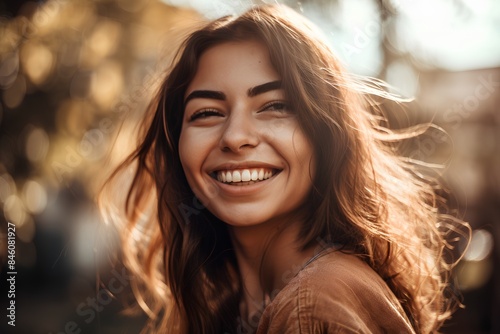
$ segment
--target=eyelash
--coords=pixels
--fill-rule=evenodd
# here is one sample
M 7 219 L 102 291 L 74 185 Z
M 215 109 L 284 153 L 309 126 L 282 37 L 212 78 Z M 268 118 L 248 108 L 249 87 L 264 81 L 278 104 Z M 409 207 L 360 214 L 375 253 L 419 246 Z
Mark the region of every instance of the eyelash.
M 258 112 L 264 111 L 269 108 L 272 107 L 274 107 L 277 109 L 271 110 L 274 111 L 284 112 L 287 111 L 289 109 L 287 104 L 283 101 L 272 101 L 263 106 L 263 108 Z M 281 107 L 277 108 L 276 107 L 276 106 L 280 106 Z
M 214 109 L 205 109 L 194 113 L 194 114 L 190 116 L 189 121 L 193 121 L 201 118 L 205 118 L 211 116 L 222 116 L 222 113 Z M 275 109 L 270 111 L 275 111 L 284 112 L 288 110 L 288 106 L 285 102 L 281 101 L 274 101 L 268 103 L 262 107 L 259 111 L 259 113 L 267 110 L 272 107 L 276 108 Z
M 214 109 L 205 109 L 194 113 L 194 114 L 190 116 L 189 121 L 193 121 L 197 119 L 204 118 L 211 116 L 218 116 L 222 115 L 220 112 Z

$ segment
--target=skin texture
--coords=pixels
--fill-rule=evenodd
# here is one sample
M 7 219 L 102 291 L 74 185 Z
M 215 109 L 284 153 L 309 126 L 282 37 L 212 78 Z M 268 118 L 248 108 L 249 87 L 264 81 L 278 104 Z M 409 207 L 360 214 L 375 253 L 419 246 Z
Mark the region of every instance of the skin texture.
M 311 190 L 314 167 L 313 149 L 310 142 L 301 129 L 293 111 L 286 107 L 284 91 L 277 86 L 266 89 L 251 89 L 267 83 L 279 81 L 280 77 L 271 65 L 267 49 L 261 43 L 254 41 L 221 43 L 207 50 L 201 57 L 196 75 L 189 86 L 185 95 L 186 105 L 179 145 L 180 159 L 189 184 L 195 194 L 213 214 L 229 225 L 231 234 L 246 292 L 246 304 L 241 311 L 248 315 L 267 297 L 259 283 L 259 276 L 262 271 L 273 284 L 272 289 L 283 285 L 282 273 L 294 265 L 300 265 L 312 255 L 312 250 L 299 251 L 295 244 L 300 224 L 300 209 Z M 242 169 L 246 167 L 270 167 L 277 173 L 267 180 L 247 185 L 229 185 L 215 179 L 210 175 L 219 170 Z M 210 96 L 198 91 L 211 91 Z M 260 266 L 266 249 L 265 262 Z

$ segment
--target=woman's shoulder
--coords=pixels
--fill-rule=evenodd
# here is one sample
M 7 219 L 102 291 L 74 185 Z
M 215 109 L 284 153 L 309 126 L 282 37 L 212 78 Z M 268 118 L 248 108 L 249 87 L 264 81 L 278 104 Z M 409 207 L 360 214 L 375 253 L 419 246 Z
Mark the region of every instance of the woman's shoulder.
M 315 291 L 321 291 L 318 297 L 332 298 L 342 301 L 348 300 L 349 303 L 362 302 L 366 306 L 365 300 L 353 300 L 352 297 L 357 296 L 363 297 L 368 295 L 374 297 L 378 295 L 384 296 L 399 305 L 399 303 L 394 295 L 382 278 L 365 262 L 361 260 L 358 256 L 333 249 L 329 249 L 307 265 L 291 280 L 287 290 L 290 289 L 289 293 L 305 292 L 312 293 Z
M 258 333 L 291 332 L 295 330 L 302 333 L 328 333 L 332 332 L 361 333 L 395 332 L 402 333 L 413 333 L 411 326 L 398 300 L 383 280 L 371 267 L 356 256 L 329 249 L 305 267 L 277 294 L 275 299 L 266 308 L 261 318 Z

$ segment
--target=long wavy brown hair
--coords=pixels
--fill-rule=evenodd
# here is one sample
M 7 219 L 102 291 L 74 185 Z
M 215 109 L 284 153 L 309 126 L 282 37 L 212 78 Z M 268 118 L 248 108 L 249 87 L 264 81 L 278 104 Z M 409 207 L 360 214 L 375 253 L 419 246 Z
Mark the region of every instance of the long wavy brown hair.
M 454 300 L 445 293 L 452 264 L 446 261 L 444 252 L 449 248 L 447 237 L 462 223 L 440 212 L 442 200 L 432 183 L 416 171 L 414 164 L 395 153 L 395 142 L 420 134 L 420 130 L 416 128 L 395 132 L 383 127 L 384 120 L 369 96 L 395 100 L 375 83 L 364 83 L 347 74 L 320 36 L 320 32 L 301 16 L 283 5 L 264 5 L 255 7 L 238 17 L 226 17 L 213 21 L 190 35 L 183 44 L 146 114 L 138 147 L 114 172 L 105 185 L 100 202 L 105 217 L 118 225 L 122 240 L 125 265 L 135 274 L 134 289 L 138 303 L 151 319 L 148 330 L 175 333 L 211 333 L 236 332 L 242 286 L 235 254 L 226 225 L 199 203 L 187 183 L 179 157 L 178 147 L 184 109 L 183 100 L 187 87 L 195 74 L 200 57 L 209 48 L 228 41 L 257 40 L 267 46 L 272 64 L 280 75 L 288 104 L 296 113 L 301 127 L 312 143 L 317 164 L 311 193 L 306 204 L 309 213 L 301 228 L 300 239 L 304 249 L 319 240 L 329 240 L 356 254 L 369 264 L 387 283 L 400 302 L 417 333 L 435 332 L 451 314 Z M 123 202 L 115 204 L 124 192 Z

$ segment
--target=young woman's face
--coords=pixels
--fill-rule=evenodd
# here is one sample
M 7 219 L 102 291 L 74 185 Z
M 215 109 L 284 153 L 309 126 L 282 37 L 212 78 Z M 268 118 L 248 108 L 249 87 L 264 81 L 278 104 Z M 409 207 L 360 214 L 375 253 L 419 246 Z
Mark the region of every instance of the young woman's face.
M 271 64 L 267 49 L 261 43 L 254 41 L 228 42 L 210 48 L 201 56 L 196 74 L 188 88 L 185 97 L 185 111 L 179 145 L 180 159 L 189 184 L 198 199 L 218 218 L 232 226 L 250 226 L 278 219 L 285 219 L 304 203 L 312 185 L 314 166 L 312 145 L 299 126 L 295 113 L 288 108 L 280 82 L 280 77 Z

